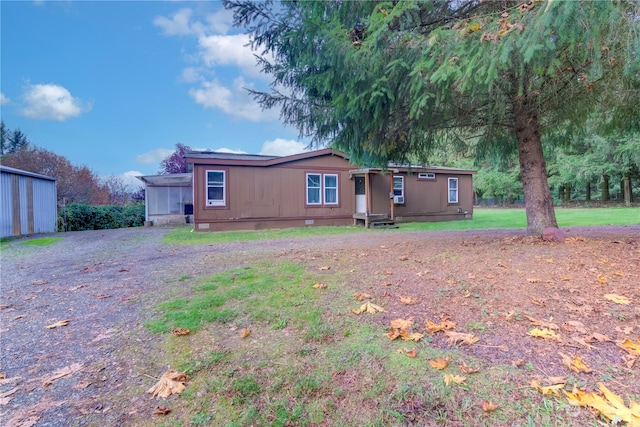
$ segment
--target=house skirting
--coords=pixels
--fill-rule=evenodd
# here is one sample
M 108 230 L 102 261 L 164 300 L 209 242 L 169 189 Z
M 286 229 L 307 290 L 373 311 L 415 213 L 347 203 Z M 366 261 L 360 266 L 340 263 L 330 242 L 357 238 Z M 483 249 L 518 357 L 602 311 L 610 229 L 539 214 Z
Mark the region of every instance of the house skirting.
M 352 225 L 354 219 L 350 216 L 334 216 L 330 217 L 310 217 L 288 218 L 241 218 L 210 220 L 195 220 L 195 231 L 220 231 L 243 230 L 257 230 L 275 228 L 307 227 L 318 226 L 341 226 Z

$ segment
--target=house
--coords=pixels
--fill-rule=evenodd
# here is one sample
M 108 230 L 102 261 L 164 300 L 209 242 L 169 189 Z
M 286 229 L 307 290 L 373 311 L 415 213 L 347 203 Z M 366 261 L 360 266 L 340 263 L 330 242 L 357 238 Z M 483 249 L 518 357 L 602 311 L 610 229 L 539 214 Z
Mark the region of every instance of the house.
M 472 171 L 449 168 L 391 167 L 387 170 L 359 167 L 351 163 L 344 153 L 328 148 L 284 157 L 202 151 L 188 151 L 184 156 L 193 173 L 194 229 L 201 231 L 277 228 L 281 227 L 360 224 L 365 226 L 390 225 L 398 222 L 458 220 L 472 217 L 473 209 Z
M 0 165 L 0 178 L 1 196 L 0 204 L 1 214 L 1 237 L 5 237 L 54 232 L 57 230 L 57 197 L 56 182 L 54 178 Z
M 160 225 L 172 224 L 190 222 L 193 212 L 193 198 L 192 177 L 192 173 L 181 173 L 179 174 L 145 176 L 136 177 L 143 182 L 145 186 L 145 224 L 149 225 L 153 224 Z

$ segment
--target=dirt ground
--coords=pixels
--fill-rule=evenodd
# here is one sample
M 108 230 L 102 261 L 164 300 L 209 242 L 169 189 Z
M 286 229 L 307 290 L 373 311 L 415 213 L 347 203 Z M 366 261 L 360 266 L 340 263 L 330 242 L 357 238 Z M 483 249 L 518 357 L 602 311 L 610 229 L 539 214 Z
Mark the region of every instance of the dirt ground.
M 353 288 L 372 295 L 387 311 L 374 319 L 386 328 L 392 319 L 413 317 L 417 322 L 449 320 L 456 322 L 456 330 L 481 335 L 482 341 L 462 350 L 488 364 L 532 365 L 546 376 L 567 375 L 560 353 L 579 356 L 600 377 L 609 377 L 626 396 L 640 396 L 640 363 L 619 345 L 625 339 L 640 340 L 640 226 L 565 228 L 566 243 L 550 243 L 528 236 L 521 230 L 426 232 L 383 231 L 350 235 L 199 246 L 163 245 L 161 239 L 170 229 L 154 228 L 79 232 L 50 235 L 63 240 L 46 248 L 20 245 L 28 237 L 3 245 L 0 262 L 1 297 L 0 306 L 0 424 L 11 426 L 127 425 L 128 414 L 136 413 L 145 390 L 154 383 L 136 368 L 162 336 L 150 334 L 142 324 L 152 316 L 151 307 L 181 285 L 181 277 L 213 274 L 258 259 L 281 257 L 304 263 L 314 271 L 330 263 L 333 270 L 340 270 Z M 561 337 L 552 339 L 534 338 L 528 334 L 534 328 L 548 328 Z M 120 395 L 124 384 L 139 384 L 140 396 Z M 432 345 L 448 347 L 445 336 L 436 335 Z M 121 351 L 124 347 L 141 349 L 134 358 Z M 409 305 L 402 303 L 400 297 L 416 301 Z M 47 328 L 67 319 L 68 325 Z M 579 373 L 589 384 L 594 378 Z

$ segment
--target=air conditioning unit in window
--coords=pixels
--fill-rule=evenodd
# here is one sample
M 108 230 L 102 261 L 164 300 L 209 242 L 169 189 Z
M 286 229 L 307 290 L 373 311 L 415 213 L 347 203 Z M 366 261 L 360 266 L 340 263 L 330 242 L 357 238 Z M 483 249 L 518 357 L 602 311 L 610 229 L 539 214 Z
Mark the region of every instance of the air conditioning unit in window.
M 394 196 L 394 204 L 404 204 L 404 196 Z

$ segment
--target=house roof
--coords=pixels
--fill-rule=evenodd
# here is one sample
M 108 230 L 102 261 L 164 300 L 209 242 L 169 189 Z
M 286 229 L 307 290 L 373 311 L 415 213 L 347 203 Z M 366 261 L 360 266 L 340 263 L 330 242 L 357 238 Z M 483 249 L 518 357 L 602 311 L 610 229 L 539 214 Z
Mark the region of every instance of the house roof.
M 196 163 L 223 165 L 248 166 L 259 166 L 266 167 L 300 160 L 329 155 L 335 155 L 346 159 L 346 155 L 342 152 L 336 151 L 331 148 L 329 148 L 305 152 L 287 156 L 272 156 L 249 154 L 243 154 L 227 153 L 211 151 L 186 151 L 183 158 L 187 159 L 198 160 Z
M 136 177 L 147 185 L 152 186 L 162 186 L 185 187 L 191 187 L 192 183 L 192 173 L 182 173 L 178 174 L 159 175 L 149 176 L 138 176 Z
M 30 172 L 19 169 L 9 167 L 0 165 L 0 171 L 13 174 L 18 175 L 33 177 L 47 180 L 56 181 L 56 178 L 40 174 Z

